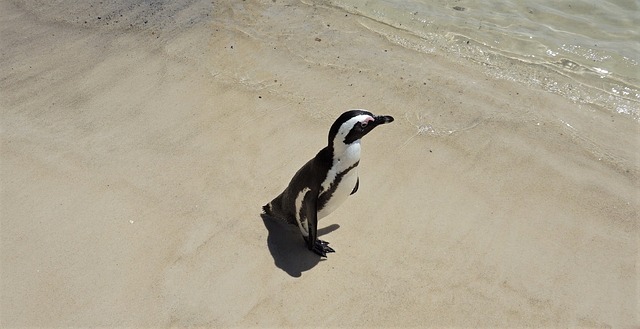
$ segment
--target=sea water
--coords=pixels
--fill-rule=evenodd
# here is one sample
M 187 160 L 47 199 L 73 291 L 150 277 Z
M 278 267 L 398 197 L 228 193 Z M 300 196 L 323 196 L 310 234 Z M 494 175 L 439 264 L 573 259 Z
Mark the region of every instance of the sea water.
M 444 0 L 333 0 L 329 3 L 338 9 L 382 23 L 399 31 L 417 36 L 412 43 L 404 45 L 420 51 L 441 51 L 447 54 L 469 60 L 485 67 L 489 74 L 499 78 L 516 81 L 562 95 L 577 103 L 590 104 L 640 122 L 640 19 L 639 2 L 635 0 L 586 0 L 564 1 L 542 0 L 531 1 L 511 0 L 479 1 Z

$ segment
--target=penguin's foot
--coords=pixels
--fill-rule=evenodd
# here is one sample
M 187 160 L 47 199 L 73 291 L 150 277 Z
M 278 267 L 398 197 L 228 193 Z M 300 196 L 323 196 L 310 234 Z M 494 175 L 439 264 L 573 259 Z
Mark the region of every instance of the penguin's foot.
M 331 253 L 336 251 L 327 245 L 330 243 L 318 239 L 318 240 L 315 241 L 312 251 L 313 251 L 317 254 L 323 257 L 327 257 L 327 253 Z

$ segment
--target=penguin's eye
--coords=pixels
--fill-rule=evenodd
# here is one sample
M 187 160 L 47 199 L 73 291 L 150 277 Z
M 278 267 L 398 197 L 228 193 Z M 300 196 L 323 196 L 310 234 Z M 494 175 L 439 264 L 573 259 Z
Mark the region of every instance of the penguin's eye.
M 361 122 L 360 125 L 361 128 L 365 128 L 368 124 L 367 122 Z

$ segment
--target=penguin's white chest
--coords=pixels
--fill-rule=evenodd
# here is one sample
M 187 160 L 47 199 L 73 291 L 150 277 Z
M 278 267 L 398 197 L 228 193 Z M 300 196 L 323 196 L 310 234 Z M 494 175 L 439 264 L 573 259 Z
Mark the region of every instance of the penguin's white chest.
M 328 200 L 324 207 L 318 212 L 318 219 L 325 217 L 336 209 L 348 198 L 356 184 L 358 179 L 357 168 L 354 168 L 344 175 L 341 180 L 336 189 Z
M 327 176 L 322 185 L 322 190 L 321 195 L 329 192 L 330 196 L 323 208 L 318 210 L 318 219 L 325 217 L 341 205 L 349 196 L 352 192 L 358 180 L 357 164 L 360 159 L 360 143 L 355 143 L 347 148 L 343 154 L 338 158 L 334 159 L 332 167 L 329 171 Z

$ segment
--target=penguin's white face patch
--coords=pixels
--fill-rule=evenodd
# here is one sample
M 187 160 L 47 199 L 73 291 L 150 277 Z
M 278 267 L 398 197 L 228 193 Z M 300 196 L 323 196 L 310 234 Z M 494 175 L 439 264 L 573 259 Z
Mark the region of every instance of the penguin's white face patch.
M 334 147 L 344 143 L 345 138 L 354 127 L 357 124 L 362 124 L 366 126 L 371 122 L 375 120 L 372 116 L 364 114 L 354 117 L 343 123 L 340 127 L 336 136 L 334 140 Z

